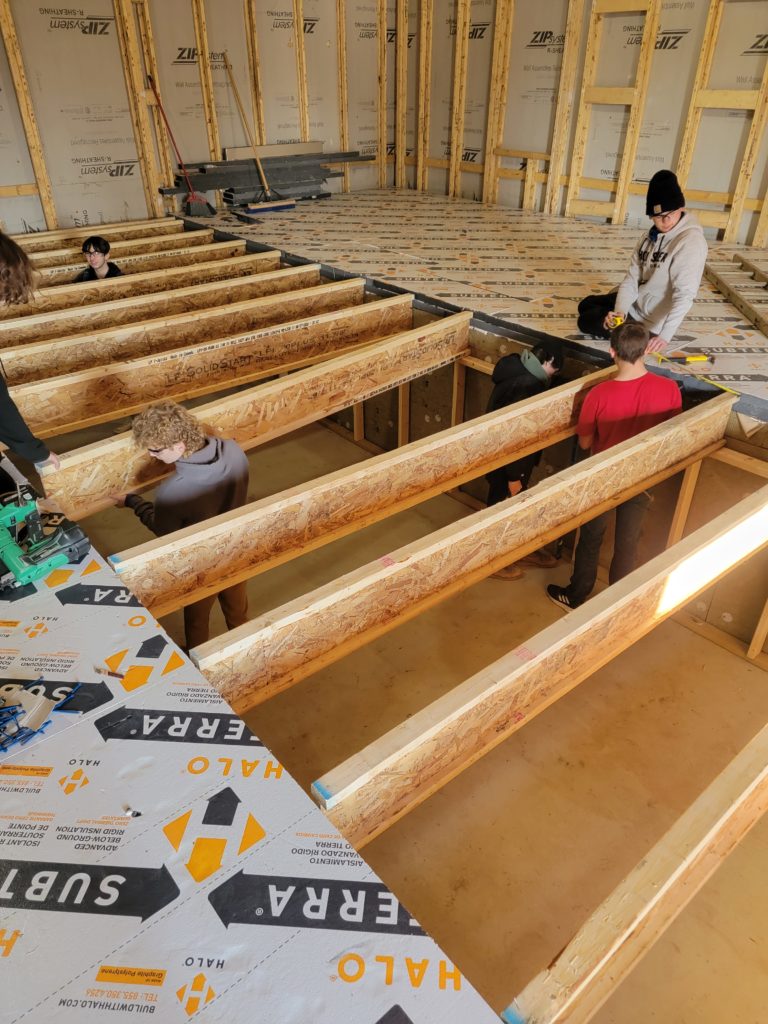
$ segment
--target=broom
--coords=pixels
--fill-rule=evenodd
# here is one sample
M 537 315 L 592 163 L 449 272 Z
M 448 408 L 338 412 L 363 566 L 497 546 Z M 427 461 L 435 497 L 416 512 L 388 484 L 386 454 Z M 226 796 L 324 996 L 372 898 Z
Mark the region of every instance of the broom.
M 152 76 L 148 74 L 147 78 L 164 122 L 167 133 L 175 152 L 179 167 L 187 185 L 188 192 L 183 202 L 183 208 L 186 215 L 195 217 L 204 216 L 214 216 L 216 212 L 215 208 L 206 200 L 204 195 L 195 191 L 171 129 L 168 119 Z
M 238 108 L 248 143 L 252 151 L 260 181 L 262 186 L 257 198 L 248 204 L 248 210 L 252 205 L 259 207 L 258 212 L 285 211 L 295 208 L 295 200 L 287 199 L 275 190 L 270 189 L 264 169 L 257 152 L 255 144 L 230 64 L 227 51 L 224 51 L 224 62 L 230 83 Z

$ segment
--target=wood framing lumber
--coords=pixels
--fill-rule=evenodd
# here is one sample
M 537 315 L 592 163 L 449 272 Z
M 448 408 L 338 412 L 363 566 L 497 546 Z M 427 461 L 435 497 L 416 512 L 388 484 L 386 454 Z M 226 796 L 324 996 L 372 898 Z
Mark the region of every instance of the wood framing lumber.
M 272 696 L 446 598 L 457 593 L 545 543 L 558 538 L 634 493 L 683 468 L 680 461 L 722 439 L 734 396 L 723 395 L 543 481 L 531 489 L 436 532 L 270 612 L 195 650 L 195 659 L 206 676 L 232 706 L 241 710 Z
M 764 727 L 740 752 L 596 910 L 553 963 L 533 979 L 501 1016 L 509 1024 L 586 1024 L 666 930 L 718 868 L 768 810 L 768 727 Z M 730 513 L 720 519 L 729 521 Z M 731 511 L 736 514 L 742 503 Z
M 246 450 L 289 432 L 398 385 L 450 363 L 467 349 L 470 312 L 462 312 L 334 359 L 270 383 L 257 386 L 196 409 L 195 414 L 217 435 L 237 440 Z M 76 519 L 108 506 L 110 494 L 145 489 L 168 474 L 169 469 L 134 447 L 129 433 L 61 455 L 61 468 L 52 473 L 44 471 L 47 495 L 59 504 L 66 515 Z
M 513 458 L 544 447 L 572 433 L 583 397 L 594 384 L 613 376 L 613 367 L 557 387 L 549 392 L 422 439 L 353 466 L 340 470 L 208 521 L 112 556 L 113 565 L 127 586 L 157 616 L 222 589 L 222 580 L 230 585 L 431 498 Z
M 246 249 L 246 243 L 243 239 L 202 245 L 195 245 L 188 248 L 152 253 L 142 253 L 120 258 L 120 268 L 125 276 L 151 271 L 182 266 L 188 267 L 211 260 L 226 260 L 234 256 L 242 255 Z M 76 263 L 46 268 L 39 271 L 37 285 L 39 289 L 71 283 L 84 266 L 82 259 Z
M 364 280 L 350 279 L 243 301 L 232 305 L 130 324 L 121 327 L 5 349 L 0 352 L 6 379 L 11 384 L 21 384 L 125 360 L 138 358 L 195 344 L 220 339 L 275 324 L 298 319 L 311 313 L 325 312 L 363 303 Z
M 162 292 L 188 284 L 192 276 L 197 284 L 237 278 L 251 274 L 280 269 L 280 252 L 275 250 L 260 253 L 250 253 L 225 260 L 214 260 L 196 264 L 193 269 L 185 265 L 91 282 L 72 283 L 45 288 L 38 291 L 30 302 L 15 306 L 3 305 L 0 309 L 0 321 L 128 298 Z
M 122 257 L 184 248 L 213 243 L 214 233 L 212 228 L 178 232 L 157 236 L 111 242 L 110 259 L 118 262 Z M 81 246 L 32 252 L 29 257 L 37 270 L 51 267 L 71 264 L 82 258 Z M 81 270 L 86 266 L 83 260 Z
M 312 793 L 350 843 L 359 848 L 626 649 L 744 559 L 768 543 L 768 487 L 759 496 L 754 495 L 525 642 L 383 736 L 314 783 Z M 547 1016 L 522 1017 L 526 1021 L 561 1020 Z
M 175 289 L 170 286 L 162 292 L 136 296 L 72 309 L 40 314 L 10 321 L 0 321 L 0 349 L 32 342 L 49 341 L 99 329 L 108 330 L 115 327 L 172 315 L 216 308 L 256 298 L 320 285 L 320 268 L 317 263 L 252 274 L 248 276 L 203 283 L 195 282 Z
M 83 240 L 93 234 L 107 235 L 111 241 L 155 235 L 164 235 L 183 231 L 183 222 L 173 217 L 165 217 L 151 220 L 138 220 L 64 228 L 51 231 L 43 231 L 12 235 L 13 240 L 29 254 L 43 250 L 67 247 L 81 248 Z
M 390 298 L 230 337 L 123 363 L 116 363 L 11 388 L 11 394 L 29 427 L 39 437 L 53 436 L 137 412 L 151 402 L 173 397 L 177 401 L 252 382 L 277 373 L 284 373 L 339 354 L 352 346 L 379 340 L 412 327 L 412 295 L 400 295 Z

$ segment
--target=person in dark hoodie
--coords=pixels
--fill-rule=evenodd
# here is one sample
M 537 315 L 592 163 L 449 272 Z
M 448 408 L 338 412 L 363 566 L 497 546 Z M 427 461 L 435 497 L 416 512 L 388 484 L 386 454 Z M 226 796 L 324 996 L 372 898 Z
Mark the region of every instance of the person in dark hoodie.
M 50 451 L 46 444 L 32 433 L 20 413 L 9 392 L 4 376 L 0 372 L 0 441 L 16 454 L 34 464 L 39 470 L 46 465 L 59 469 L 59 457 Z M 27 254 L 12 238 L 0 232 L 0 305 L 16 305 L 31 302 L 34 292 L 34 268 Z M 2 470 L 0 474 L 0 492 L 16 488 L 13 480 Z
M 612 328 L 624 320 L 640 323 L 650 332 L 648 351 L 664 351 L 672 341 L 697 295 L 704 269 L 708 248 L 702 229 L 694 216 L 685 209 L 685 198 L 675 174 L 669 170 L 660 170 L 649 181 L 646 200 L 646 212 L 653 222 L 647 234 L 642 237 L 634 249 L 627 274 L 618 289 L 605 295 L 591 295 L 580 301 L 578 309 L 578 325 L 581 332 L 604 340 L 610 338 Z
M 557 341 L 543 340 L 529 350 L 504 356 L 496 363 L 492 377 L 493 387 L 486 411 L 492 412 L 541 393 L 551 385 L 552 379 L 562 368 L 564 361 L 563 346 Z M 489 486 L 487 502 L 488 506 L 501 502 L 527 488 L 533 470 L 540 460 L 541 452 L 535 452 L 530 455 L 489 472 L 486 476 Z M 524 574 L 520 566 L 525 565 L 541 568 L 553 568 L 559 563 L 553 554 L 542 549 L 526 556 L 517 563 L 501 569 L 494 576 L 501 579 L 512 580 L 521 578 Z
M 174 466 L 175 472 L 156 489 L 154 503 L 137 494 L 113 495 L 114 503 L 132 509 L 142 523 L 159 537 L 244 505 L 247 499 L 249 469 L 246 455 L 236 442 L 207 435 L 199 421 L 181 405 L 171 401 L 163 401 L 150 406 L 133 419 L 132 430 L 134 443 L 165 464 Z M 185 607 L 183 612 L 187 650 L 208 641 L 210 612 L 217 595 L 229 630 L 243 624 L 247 619 L 246 583 L 242 582 Z

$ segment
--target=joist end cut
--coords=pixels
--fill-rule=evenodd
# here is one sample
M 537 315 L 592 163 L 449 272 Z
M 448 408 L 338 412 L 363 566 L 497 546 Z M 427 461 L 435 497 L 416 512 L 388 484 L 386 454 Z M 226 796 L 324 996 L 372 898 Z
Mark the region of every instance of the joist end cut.
M 311 784 L 311 794 L 314 799 L 323 809 L 328 810 L 332 806 L 333 796 L 330 790 L 323 784 L 322 780 L 317 780 Z
M 501 1013 L 501 1020 L 506 1024 L 526 1024 L 524 1019 L 515 1009 L 512 1004 Z

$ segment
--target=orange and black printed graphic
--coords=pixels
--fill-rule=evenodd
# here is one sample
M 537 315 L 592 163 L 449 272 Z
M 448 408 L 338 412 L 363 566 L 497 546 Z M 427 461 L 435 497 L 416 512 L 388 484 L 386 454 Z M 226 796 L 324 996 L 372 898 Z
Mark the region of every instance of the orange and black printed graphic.
M 226 857 L 239 856 L 266 837 L 266 833 L 263 827 L 251 813 L 240 809 L 240 799 L 231 787 L 226 787 L 208 799 L 202 819 L 197 828 L 192 827 L 193 811 L 189 810 L 163 827 L 163 832 L 174 850 L 181 851 L 183 846 L 188 857 L 184 865 L 192 878 L 197 882 L 202 882 L 222 867 Z
M 177 997 L 188 1016 L 191 1016 L 216 997 L 216 993 L 203 972 L 199 972 L 188 985 L 181 986 L 176 993 Z
M 104 658 L 104 663 L 107 667 L 107 674 L 119 680 L 124 691 L 131 692 L 140 688 L 148 683 L 150 678 L 169 675 L 184 665 L 184 659 L 173 649 L 168 650 L 170 645 L 166 637 L 159 633 L 140 642 L 136 648 L 128 647 L 115 651 Z M 147 621 L 144 615 L 136 618 L 140 620 L 136 625 L 142 625 Z
M 382 883 L 358 882 L 347 879 L 326 879 L 248 874 L 240 870 L 209 894 L 209 902 L 226 928 L 233 924 L 256 925 L 273 925 L 286 927 L 410 935 L 424 935 L 422 929 L 392 893 Z

